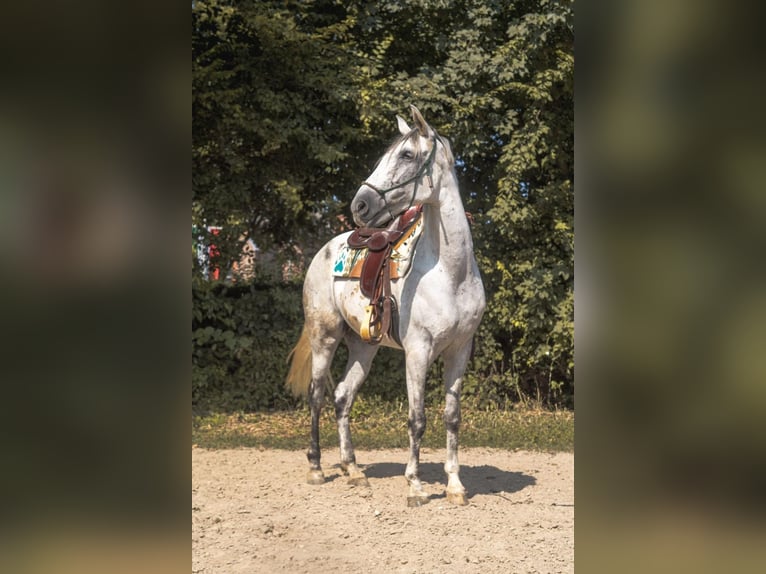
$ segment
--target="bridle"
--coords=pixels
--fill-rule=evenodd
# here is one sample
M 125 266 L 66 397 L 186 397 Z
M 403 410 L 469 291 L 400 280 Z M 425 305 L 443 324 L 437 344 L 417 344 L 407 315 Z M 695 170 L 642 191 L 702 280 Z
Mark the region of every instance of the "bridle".
M 404 181 L 385 189 L 381 189 L 366 180 L 362 182 L 362 186 L 367 186 L 376 192 L 383 199 L 384 205 L 384 209 L 388 210 L 392 220 L 396 218 L 391 212 L 385 195 L 392 191 L 405 186 L 413 182 L 415 183 L 409 205 L 404 211 L 406 211 L 414 204 L 414 200 L 417 193 L 418 183 L 423 176 L 427 176 L 430 189 L 433 191 L 433 185 L 432 174 L 437 144 L 437 140 L 441 141 L 438 135 L 434 133 L 432 140 L 433 144 L 429 155 L 414 176 Z

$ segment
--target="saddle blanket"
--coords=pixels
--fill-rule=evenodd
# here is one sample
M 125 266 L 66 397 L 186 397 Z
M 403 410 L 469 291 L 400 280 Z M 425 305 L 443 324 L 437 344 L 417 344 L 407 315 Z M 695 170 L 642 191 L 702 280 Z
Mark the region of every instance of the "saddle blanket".
M 416 243 L 422 232 L 424 218 L 420 217 L 416 223 L 393 245 L 390 259 L 391 279 L 405 277 L 410 267 Z M 368 252 L 368 248 L 351 248 L 345 243 L 340 250 L 333 267 L 333 276 L 347 278 L 357 278 L 361 277 L 362 268 Z

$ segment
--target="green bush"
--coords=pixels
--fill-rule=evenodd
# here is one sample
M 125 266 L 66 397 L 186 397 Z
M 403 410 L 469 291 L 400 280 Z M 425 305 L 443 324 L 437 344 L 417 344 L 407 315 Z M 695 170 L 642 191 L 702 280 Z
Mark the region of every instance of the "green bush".
M 193 284 L 192 363 L 192 404 L 195 412 L 226 411 L 249 411 L 293 407 L 298 403 L 283 386 L 288 366 L 286 358 L 299 337 L 303 323 L 301 300 L 301 285 L 294 283 L 255 283 L 235 286 L 194 280 Z M 387 401 L 406 399 L 406 389 L 403 353 L 392 349 L 380 349 L 362 392 L 367 396 L 374 396 Z M 337 381 L 342 375 L 348 357 L 346 347 L 341 345 L 336 354 L 332 370 L 333 379 Z
M 288 282 L 258 283 L 230 285 L 194 279 L 193 283 L 192 362 L 192 405 L 195 413 L 250 411 L 290 408 L 299 403 L 283 385 L 288 366 L 285 358 L 298 339 L 303 323 L 300 283 Z M 555 385 L 545 379 L 550 369 L 539 369 L 540 384 L 520 383 L 513 365 L 516 357 L 496 341 L 498 329 L 489 313 L 477 335 L 475 355 L 465 376 L 464 393 L 479 405 L 500 405 L 510 402 L 538 402 L 552 406 L 569 406 L 573 391 L 571 383 Z M 404 354 L 394 349 L 381 348 L 360 394 L 365 399 L 393 402 L 407 401 Z M 426 396 L 430 405 L 443 401 L 442 364 L 439 360 L 429 371 Z M 347 359 L 347 349 L 341 344 L 333 362 L 332 375 L 335 382 L 341 378 Z
M 192 363 L 192 404 L 196 412 L 215 410 L 235 411 L 285 407 L 291 405 L 293 401 L 283 384 L 286 364 L 285 359 L 300 333 L 302 322 L 300 286 L 292 284 L 253 284 L 230 286 L 196 280 L 193 284 Z

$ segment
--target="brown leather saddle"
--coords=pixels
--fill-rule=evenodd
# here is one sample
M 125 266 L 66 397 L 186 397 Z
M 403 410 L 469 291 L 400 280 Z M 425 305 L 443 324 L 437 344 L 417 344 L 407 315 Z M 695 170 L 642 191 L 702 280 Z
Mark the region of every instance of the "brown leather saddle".
M 363 295 L 370 298 L 360 330 L 361 338 L 371 344 L 378 344 L 385 333 L 400 344 L 398 329 L 395 324 L 397 319 L 396 302 L 391 295 L 391 280 L 390 257 L 394 245 L 422 216 L 422 204 L 410 208 L 398 217 L 386 228 L 360 228 L 352 232 L 347 241 L 350 248 L 368 248 L 368 253 L 362 267 L 360 282 L 360 288 Z

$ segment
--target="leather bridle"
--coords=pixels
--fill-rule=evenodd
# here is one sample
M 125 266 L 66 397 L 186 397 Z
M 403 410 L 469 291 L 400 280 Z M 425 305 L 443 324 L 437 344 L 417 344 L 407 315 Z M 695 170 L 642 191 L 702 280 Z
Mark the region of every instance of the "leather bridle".
M 375 215 L 371 220 L 375 218 L 383 209 L 387 209 L 392 220 L 396 218 L 390 210 L 386 197 L 389 192 L 403 187 L 413 182 L 415 183 L 409 205 L 403 212 L 410 208 L 414 203 L 419 181 L 424 175 L 428 177 L 428 183 L 433 192 L 433 184 L 432 175 L 437 143 L 440 138 L 435 133 L 432 139 L 433 144 L 429 155 L 414 176 L 404 181 L 385 189 L 381 189 L 366 180 L 362 182 L 362 186 L 367 186 L 376 192 L 383 200 L 384 204 L 384 208 L 379 211 Z

